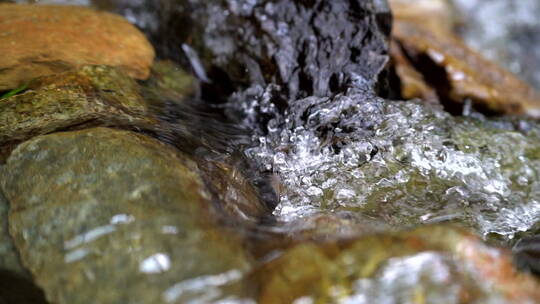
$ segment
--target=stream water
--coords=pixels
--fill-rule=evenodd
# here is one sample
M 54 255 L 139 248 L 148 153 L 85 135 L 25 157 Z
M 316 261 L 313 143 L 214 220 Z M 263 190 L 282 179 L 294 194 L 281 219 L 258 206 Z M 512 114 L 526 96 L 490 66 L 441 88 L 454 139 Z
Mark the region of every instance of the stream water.
M 420 101 L 393 101 L 381 97 L 387 89 L 375 80 L 386 62 L 374 46 L 368 58 L 372 59 L 374 74 L 352 72 L 326 64 L 324 55 L 312 56 L 307 52 L 297 57 L 311 59 L 317 63 L 295 67 L 294 50 L 286 50 L 282 55 L 284 61 L 277 63 L 281 75 L 275 83 L 268 81 L 266 71 L 247 68 L 244 74 L 231 73 L 227 79 L 239 89 L 223 100 L 216 101 L 215 96 L 222 92 L 208 90 L 202 93 L 202 99 L 212 99 L 211 111 L 220 113 L 222 118 L 235 125 L 221 133 L 215 128 L 208 131 L 217 133 L 206 139 L 228 147 L 219 153 L 231 153 L 235 149 L 240 150 L 250 169 L 266 178 L 268 194 L 267 204 L 274 206 L 268 230 L 285 234 L 305 229 L 307 220 L 316 216 L 334 216 L 347 223 L 332 233 L 331 238 L 346 238 L 379 231 L 398 231 L 426 224 L 448 222 L 467 228 L 488 241 L 509 247 L 525 236 L 534 235 L 539 232 L 540 212 L 540 125 L 533 121 L 519 118 L 490 118 L 475 112 L 466 116 L 452 116 L 440 106 L 424 104 Z M 450 279 L 454 272 L 439 255 L 425 253 L 418 256 L 390 260 L 375 278 L 355 282 L 356 294 L 343 303 L 398 303 L 399 288 L 413 287 L 421 280 L 442 284 Z M 58 1 L 14 1 L 19 2 L 71 4 L 100 7 L 123 13 L 129 19 L 151 34 L 160 28 L 159 21 L 167 12 L 166 7 L 156 13 L 144 13 L 144 9 L 153 6 L 146 1 Z M 183 59 L 204 86 L 211 87 L 209 79 L 221 74 L 201 63 L 209 56 L 187 45 L 176 45 L 176 51 L 184 50 Z M 219 286 L 241 279 L 242 273 L 232 272 L 185 281 L 165 292 L 171 297 L 197 286 Z M 256 43 L 272 41 L 278 46 L 289 36 L 297 35 L 296 25 L 283 24 L 271 39 L 264 36 Z M 248 11 L 264 25 L 265 18 L 270 18 L 256 10 L 259 1 L 230 1 L 240 12 Z M 164 131 L 162 140 L 174 140 L 173 132 L 186 130 L 176 128 L 175 119 L 189 120 L 186 113 L 162 117 L 172 129 Z M 449 287 L 439 293 L 434 291 L 431 300 L 447 299 L 449 303 L 459 303 L 459 294 Z M 244 65 L 273 69 L 250 58 L 242 58 Z M 328 73 L 324 83 L 314 77 L 319 68 Z M 226 71 L 227 65 L 217 59 L 213 66 Z M 245 78 L 259 80 L 244 86 Z M 231 42 L 222 37 L 211 42 Z M 371 45 L 375 45 L 380 37 L 374 37 Z M 340 47 L 329 42 L 326 47 Z M 347 54 L 349 59 L 361 55 Z M 308 49 L 311 45 L 306 42 L 302 46 Z M 219 60 L 230 59 L 224 54 Z M 332 48 L 326 56 L 332 58 Z M 488 303 L 499 303 L 494 299 Z

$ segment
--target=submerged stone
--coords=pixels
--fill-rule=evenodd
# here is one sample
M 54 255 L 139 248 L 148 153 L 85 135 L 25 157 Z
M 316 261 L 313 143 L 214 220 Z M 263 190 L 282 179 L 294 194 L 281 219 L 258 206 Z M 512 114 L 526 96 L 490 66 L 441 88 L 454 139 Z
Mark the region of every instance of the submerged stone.
M 131 76 L 142 80 L 148 77 L 151 64 L 154 58 L 154 50 L 143 34 L 126 20 L 119 16 L 86 8 L 67 6 L 44 6 L 20 5 L 0 3 L 0 51 L 2 55 L 0 79 L 0 91 L 15 88 L 34 78 L 46 75 L 56 74 L 86 64 L 100 64 L 118 67 Z
M 199 161 L 199 167 L 210 191 L 214 194 L 219 202 L 219 207 L 226 215 L 231 220 L 249 221 L 255 223 L 266 217 L 270 216 L 272 212 L 265 202 L 262 196 L 253 185 L 252 181 L 248 180 L 241 170 L 225 161 L 213 161 L 209 159 L 203 159 Z
M 507 251 L 487 246 L 474 236 L 460 230 L 442 226 L 429 226 L 410 231 L 375 235 L 347 242 L 303 243 L 286 250 L 262 267 L 253 275 L 260 284 L 259 303 L 433 303 L 459 304 L 464 303 L 536 303 L 540 297 L 539 284 L 533 277 L 519 273 L 513 269 L 510 256 Z
M 79 127 L 97 125 L 148 125 L 157 124 L 154 120 L 145 117 L 147 106 L 140 94 L 138 84 L 122 72 L 112 67 L 100 66 L 84 66 L 78 70 L 36 79 L 30 84 L 28 90 L 20 94 L 0 101 L 0 145 L 9 142 L 18 142 L 34 136 L 72 127 Z
M 10 228 L 23 261 L 51 303 L 186 303 L 193 300 L 211 302 L 220 299 L 234 299 L 241 290 L 238 282 L 249 268 L 249 258 L 243 250 L 240 239 L 226 228 L 218 226 L 213 206 L 195 163 L 182 153 L 154 139 L 131 132 L 102 128 L 96 128 L 36 137 L 18 146 L 8 159 L 3 175 L 2 187 L 11 205 L 9 220 Z
M 160 103 L 159 101 L 168 100 L 175 102 L 182 102 L 183 99 L 193 97 L 197 94 L 197 83 L 196 78 L 188 73 L 179 65 L 169 60 L 157 60 L 152 66 L 151 73 L 148 81 L 143 84 L 142 88 L 143 94 L 148 103 L 153 101 Z

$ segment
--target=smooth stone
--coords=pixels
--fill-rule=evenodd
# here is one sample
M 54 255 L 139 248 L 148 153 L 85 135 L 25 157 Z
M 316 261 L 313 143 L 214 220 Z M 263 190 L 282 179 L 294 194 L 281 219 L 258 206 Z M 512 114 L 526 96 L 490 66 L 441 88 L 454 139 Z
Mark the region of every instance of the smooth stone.
M 34 80 L 27 91 L 0 101 L 0 144 L 23 141 L 34 136 L 74 127 L 80 128 L 89 125 L 130 125 L 138 123 L 140 125 L 151 125 L 157 123 L 143 115 L 147 113 L 147 106 L 140 94 L 138 84 L 124 73 L 112 67 L 88 65 L 74 71 L 67 72 L 52 76 L 47 76 Z
M 241 289 L 238 283 L 250 266 L 249 258 L 244 252 L 240 239 L 226 228 L 218 225 L 211 198 L 205 187 L 195 163 L 186 156 L 171 147 L 156 140 L 133 132 L 101 128 L 40 136 L 19 145 L 9 158 L 3 176 L 2 188 L 11 204 L 9 221 L 14 240 L 23 260 L 51 303 L 185 303 L 195 299 L 208 302 L 236 298 Z
M 443 226 L 425 226 L 411 231 L 377 234 L 350 241 L 318 243 L 302 243 L 284 251 L 255 272 L 253 276 L 260 284 L 259 303 L 445 303 L 449 304 L 468 303 L 536 303 L 540 296 L 538 281 L 530 275 L 518 273 L 513 267 L 509 252 L 503 249 L 487 246 L 476 237 L 462 230 Z
M 0 65 L 0 91 L 18 87 L 32 79 L 41 76 L 55 74 L 87 64 L 100 64 L 118 67 L 132 77 L 145 80 L 149 75 L 151 65 L 155 55 L 153 48 L 144 35 L 124 18 L 120 16 L 87 8 L 71 6 L 40 6 L 0 3 L 0 51 L 2 58 Z

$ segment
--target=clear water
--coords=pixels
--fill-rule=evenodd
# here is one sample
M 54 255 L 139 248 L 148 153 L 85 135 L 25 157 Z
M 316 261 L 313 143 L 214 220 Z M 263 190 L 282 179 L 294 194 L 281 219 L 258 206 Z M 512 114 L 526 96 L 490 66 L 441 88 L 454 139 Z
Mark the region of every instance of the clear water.
M 282 222 L 290 222 L 313 214 L 343 211 L 359 221 L 368 218 L 395 228 L 404 228 L 420 224 L 448 221 L 460 223 L 475 230 L 484 237 L 494 234 L 510 241 L 516 233 L 529 230 L 540 218 L 540 187 L 539 136 L 535 126 L 531 125 L 528 134 L 518 132 L 509 124 L 482 119 L 453 117 L 439 108 L 414 102 L 387 101 L 362 92 L 351 93 L 327 99 L 309 98 L 295 102 L 291 111 L 282 118 L 269 122 L 268 136 L 258 137 L 258 146 L 246 152 L 264 168 L 272 170 L 280 181 L 280 203 L 274 213 Z

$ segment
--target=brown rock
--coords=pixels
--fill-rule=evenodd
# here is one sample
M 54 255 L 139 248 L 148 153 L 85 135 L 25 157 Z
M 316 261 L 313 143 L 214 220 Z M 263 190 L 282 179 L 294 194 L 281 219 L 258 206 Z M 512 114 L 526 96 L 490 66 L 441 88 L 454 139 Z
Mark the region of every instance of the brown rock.
M 319 243 L 311 242 L 304 242 L 280 252 L 279 256 L 255 271 L 253 275 L 253 282 L 260 282 L 258 303 L 292 303 L 301 299 L 309 299 L 311 303 L 447 303 L 451 304 L 478 303 L 536 303 L 540 296 L 538 287 L 539 283 L 535 278 L 527 274 L 518 273 L 513 266 L 509 252 L 499 248 L 488 246 L 476 237 L 462 230 L 446 226 L 425 226 L 410 231 L 385 233 L 362 237 L 352 241 Z
M 119 16 L 86 8 L 65 6 L 40 6 L 5 4 L 0 4 L 0 53 L 2 57 L 0 64 L 0 91 L 17 87 L 29 80 L 40 76 L 53 74 L 86 64 L 100 64 L 120 67 L 132 77 L 140 79 L 144 79 L 148 77 L 152 62 L 155 55 L 152 47 L 143 34 L 123 18 Z
M 523 114 L 533 117 L 540 117 L 540 95 L 529 86 L 514 75 L 486 59 L 466 46 L 457 36 L 441 27 L 435 27 L 424 24 L 423 19 L 419 18 L 396 18 L 393 31 L 393 38 L 405 53 L 429 85 L 433 86 L 440 98 L 457 103 L 463 103 L 466 99 L 470 99 L 476 107 L 485 109 L 491 112 L 506 114 Z M 400 58 L 395 56 L 394 60 L 398 65 L 398 76 L 400 69 L 407 69 L 407 65 L 399 67 Z M 410 73 L 400 73 L 410 78 L 404 82 L 410 86 L 411 78 L 416 81 L 420 78 L 409 77 Z M 425 90 L 417 90 L 419 96 L 406 96 L 409 97 L 423 97 Z
M 406 56 L 398 43 L 394 40 L 391 41 L 390 53 L 395 70 L 395 72 L 399 78 L 400 84 L 400 91 L 402 98 L 407 99 L 420 98 L 425 101 L 431 103 L 438 103 L 439 99 L 437 93 L 433 87 L 429 86 L 424 77 L 420 72 L 416 70 L 414 66 Z
M 449 0 L 388 0 L 393 14 L 393 17 L 402 20 L 421 20 L 424 26 L 434 29 L 441 29 L 451 31 L 457 20 L 456 11 L 452 4 Z

